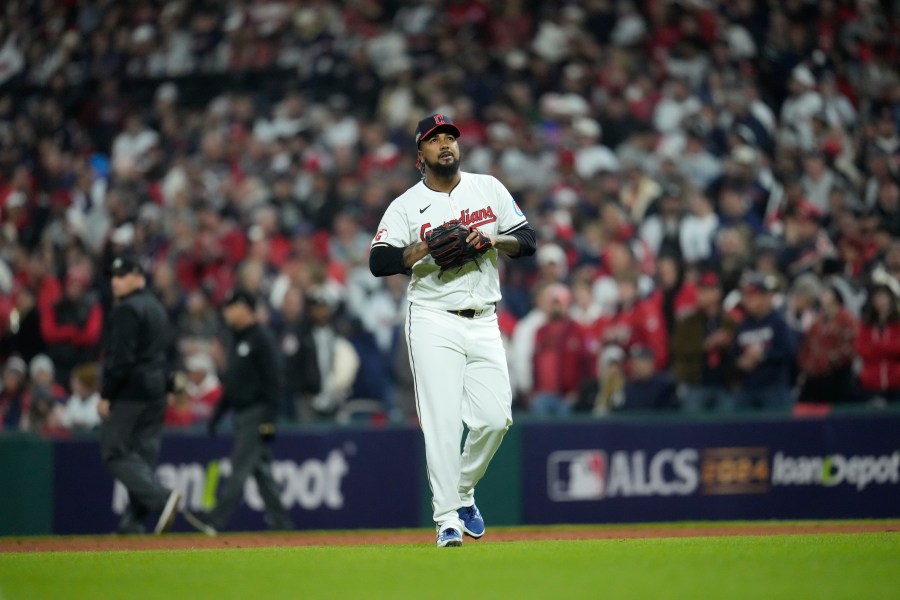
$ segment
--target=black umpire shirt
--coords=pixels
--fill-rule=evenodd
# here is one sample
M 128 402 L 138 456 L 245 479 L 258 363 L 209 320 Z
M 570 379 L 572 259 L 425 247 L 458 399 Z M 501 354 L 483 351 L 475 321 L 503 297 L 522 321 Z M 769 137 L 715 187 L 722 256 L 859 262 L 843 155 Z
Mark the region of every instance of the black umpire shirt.
M 164 307 L 148 290 L 141 288 L 119 299 L 108 318 L 103 360 L 101 396 L 113 402 L 118 400 L 151 402 L 164 400 L 166 393 L 166 371 L 165 352 L 167 344 L 168 328 L 167 316 Z
M 266 416 L 268 421 L 274 421 L 277 415 L 279 400 L 282 388 L 283 372 L 281 358 L 274 337 L 269 330 L 257 323 L 234 333 L 233 340 L 229 352 L 227 368 L 224 378 L 224 393 L 222 404 L 239 411 L 260 403 L 267 407 Z

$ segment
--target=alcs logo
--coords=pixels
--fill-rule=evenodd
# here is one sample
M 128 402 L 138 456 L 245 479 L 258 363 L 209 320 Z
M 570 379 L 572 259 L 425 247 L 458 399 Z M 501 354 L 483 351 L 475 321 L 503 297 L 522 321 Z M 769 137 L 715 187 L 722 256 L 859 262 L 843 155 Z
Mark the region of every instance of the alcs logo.
M 689 495 L 697 489 L 699 480 L 697 463 L 699 455 L 695 449 L 663 449 L 649 456 L 645 451 L 614 451 L 609 459 L 604 450 L 556 451 L 548 456 L 548 495 L 552 501 L 586 501 L 617 497 L 635 497 Z

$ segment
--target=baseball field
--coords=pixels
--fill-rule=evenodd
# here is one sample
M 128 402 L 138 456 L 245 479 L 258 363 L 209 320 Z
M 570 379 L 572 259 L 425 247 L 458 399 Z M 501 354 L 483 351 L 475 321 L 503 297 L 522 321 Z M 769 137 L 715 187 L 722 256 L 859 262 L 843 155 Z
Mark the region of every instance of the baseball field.
M 0 538 L 0 600 L 41 599 L 165 598 L 169 600 L 211 598 L 455 598 L 696 598 L 877 599 L 900 598 L 900 521 L 689 523 L 663 525 L 520 528 L 492 528 L 483 540 L 466 542 L 462 548 L 436 549 L 429 530 L 232 534 L 211 538 L 188 534 L 136 537 Z

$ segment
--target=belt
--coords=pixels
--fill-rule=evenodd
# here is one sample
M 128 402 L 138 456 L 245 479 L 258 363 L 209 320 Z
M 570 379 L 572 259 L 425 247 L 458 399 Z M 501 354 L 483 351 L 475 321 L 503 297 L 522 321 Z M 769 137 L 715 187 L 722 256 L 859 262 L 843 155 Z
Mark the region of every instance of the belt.
M 478 310 L 472 309 L 448 310 L 449 313 L 461 317 L 468 319 L 478 318 L 483 315 L 487 314 L 491 311 L 493 307 Z

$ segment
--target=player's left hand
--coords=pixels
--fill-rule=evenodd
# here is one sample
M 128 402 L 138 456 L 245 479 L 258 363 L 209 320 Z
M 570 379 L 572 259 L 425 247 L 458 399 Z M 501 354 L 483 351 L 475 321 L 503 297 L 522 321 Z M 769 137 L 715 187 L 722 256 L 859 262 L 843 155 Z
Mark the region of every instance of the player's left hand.
M 472 247 L 480 252 L 488 251 L 487 250 L 494 246 L 494 238 L 491 236 L 473 227 L 466 239 L 466 242 Z

